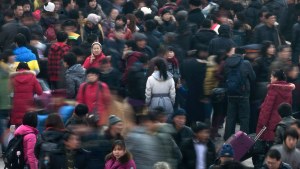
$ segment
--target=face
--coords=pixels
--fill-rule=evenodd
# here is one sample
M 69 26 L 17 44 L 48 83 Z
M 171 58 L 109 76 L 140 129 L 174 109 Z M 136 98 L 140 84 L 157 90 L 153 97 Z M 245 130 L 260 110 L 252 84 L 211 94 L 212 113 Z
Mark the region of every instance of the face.
M 297 79 L 299 73 L 299 69 L 298 66 L 293 66 L 292 70 L 287 73 L 287 76 L 292 79 Z
M 195 134 L 197 140 L 201 142 L 205 142 L 204 143 L 208 142 L 210 135 L 210 130 L 206 129 L 205 129 L 201 131 L 199 131 L 199 132 Z
M 53 10 L 58 11 L 61 9 L 61 3 L 59 1 L 55 1 L 53 2 L 55 5 L 55 9 Z
M 111 67 L 110 63 L 105 63 L 107 64 L 102 64 L 100 67 L 101 72 L 107 72 Z
M 26 26 L 29 26 L 34 24 L 34 22 L 33 18 L 29 17 L 25 17 L 21 19 L 22 24 Z
M 231 55 L 235 54 L 235 48 L 231 48 L 231 49 L 227 54 L 227 56 L 233 56 Z
M 23 6 L 17 6 L 17 10 L 16 8 L 14 12 L 17 17 L 21 17 L 22 16 L 24 11 L 23 10 Z
M 116 124 L 111 126 L 111 130 L 115 132 L 116 133 L 121 134 L 124 127 L 123 122 L 119 122 Z
M 277 159 L 269 158 L 271 157 L 266 157 L 265 162 L 269 169 L 279 169 L 280 163 L 281 165 L 281 160 L 276 161 L 278 160 Z
M 267 54 L 270 55 L 275 55 L 276 50 L 274 45 L 271 45 L 267 50 Z
M 268 12 L 263 12 L 261 17 L 260 18 L 261 23 L 262 22 L 266 22 L 266 20 L 265 16 L 267 13 Z
M 280 52 L 278 54 L 279 57 L 287 61 L 289 61 L 291 58 L 291 51 L 292 53 L 291 48 L 287 47 L 289 48 L 285 48 Z
M 174 123 L 176 127 L 180 128 L 184 127 L 184 126 L 186 122 L 186 116 L 182 115 L 177 115 L 179 116 L 175 116 L 173 119 Z
M 145 48 L 147 44 L 146 40 L 140 40 L 136 42 L 136 43 L 139 48 Z
M 125 0 L 114 0 L 114 3 L 118 5 L 120 5 L 124 4 Z
M 270 82 L 273 83 L 277 81 L 278 81 L 278 79 L 272 75 L 271 74 Z
M 117 9 L 113 9 L 110 14 L 111 19 L 114 20 L 115 20 L 118 15 L 119 15 L 119 11 Z
M 273 26 L 275 24 L 276 20 L 276 16 L 271 16 L 268 18 L 266 18 L 266 22 L 268 25 L 272 25 Z
M 75 135 L 71 135 L 69 139 L 66 141 L 64 141 L 65 146 L 69 149 L 72 150 L 78 149 L 80 146 L 80 142 L 79 137 Z
M 12 55 L 8 57 L 8 63 L 10 63 L 11 64 L 15 62 L 15 57 L 17 56 L 14 55 Z
M 118 19 L 117 21 L 116 19 L 116 25 L 119 26 L 123 26 L 127 23 L 124 23 L 122 19 Z
M 94 24 L 88 21 L 87 20 L 86 25 L 87 27 L 91 29 L 94 27 Z
M 91 74 L 87 74 L 87 82 L 93 83 L 97 81 L 98 81 L 98 75 L 96 74 L 89 73 Z
M 95 55 L 100 55 L 102 51 L 101 47 L 100 46 L 96 44 L 96 46 L 95 44 L 92 48 L 92 53 Z
M 126 152 L 123 147 L 122 147 L 118 145 L 114 147 L 113 152 L 114 157 L 117 159 L 121 158 L 123 155 L 124 157 L 124 155 Z
M 171 20 L 171 16 L 173 16 L 169 13 L 167 13 L 163 15 L 162 18 L 164 21 L 170 21 Z
M 297 139 L 290 136 L 287 136 L 286 140 L 285 138 L 285 143 L 288 148 L 290 149 L 294 149 L 296 146 L 298 140 Z
M 92 8 L 96 8 L 97 4 L 96 0 L 91 1 L 89 2 L 89 6 Z
M 63 31 L 67 33 L 73 32 L 77 32 L 75 31 L 77 30 L 75 26 L 67 26 L 65 27 L 64 27 Z
M 176 54 L 172 51 L 167 51 L 166 56 L 165 54 L 166 57 L 164 58 L 169 58 L 170 59 L 174 57 L 175 55 Z
M 31 7 L 30 8 L 30 4 L 26 4 L 24 5 L 23 6 L 23 11 L 25 12 L 26 11 L 30 11 Z

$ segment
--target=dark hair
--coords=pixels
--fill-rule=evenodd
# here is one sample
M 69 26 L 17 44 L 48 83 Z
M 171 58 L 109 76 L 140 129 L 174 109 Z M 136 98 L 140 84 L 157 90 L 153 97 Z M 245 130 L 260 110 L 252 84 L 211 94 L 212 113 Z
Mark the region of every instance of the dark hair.
M 69 19 L 71 19 L 75 20 L 79 19 L 79 11 L 76 9 L 71 9 L 68 14 L 69 15 Z
M 85 116 L 88 112 L 88 108 L 87 105 L 83 104 L 78 104 L 75 108 L 75 109 L 74 113 L 78 116 L 81 117 Z
M 291 124 L 292 125 L 296 125 L 298 129 L 299 127 L 300 129 L 300 120 L 298 119 Z
M 15 3 L 10 7 L 14 10 L 17 9 L 18 6 L 23 6 L 22 3 Z
M 70 5 L 71 1 L 72 0 L 64 0 L 62 1 L 63 3 L 62 2 L 63 8 L 67 7 L 69 3 Z M 76 0 L 74 0 L 74 1 L 75 1 Z
M 6 17 L 10 18 L 14 18 L 14 11 L 12 9 L 8 9 L 4 11 L 3 16 Z
M 124 23 L 125 26 L 127 22 L 127 19 L 125 15 L 121 14 L 119 14 L 116 18 L 116 22 L 118 20 L 122 20 Z
M 31 32 L 29 28 L 25 27 L 21 27 L 18 29 L 18 33 L 23 34 L 25 36 L 26 40 L 26 44 L 30 43 L 30 42 L 32 38 Z
M 206 124 L 202 122 L 198 121 L 194 123 L 193 123 L 191 127 L 194 133 L 198 133 L 200 131 L 204 130 L 208 130 L 211 128 Z
M 77 46 L 76 46 L 72 48 L 71 51 L 73 53 L 78 56 L 85 56 L 85 54 L 82 48 Z
M 268 12 L 268 10 L 264 8 L 262 9 L 261 9 L 258 15 L 260 16 L 258 17 L 263 17 L 263 14 Z
M 125 46 L 126 45 L 129 47 L 134 48 L 135 46 L 135 41 L 133 40 L 128 40 L 125 42 Z
M 266 157 L 271 157 L 269 158 L 276 159 L 278 162 L 281 158 L 281 155 L 279 151 L 275 149 L 270 149 L 266 155 Z
M 70 19 L 65 21 L 62 23 L 62 28 L 64 28 L 68 26 L 72 26 L 77 27 L 77 22 L 73 20 Z
M 32 3 L 28 0 L 23 0 L 22 3 L 23 6 L 27 4 L 30 4 L 28 5 L 32 6 Z
M 124 152 L 126 150 L 126 153 L 121 157 L 120 158 L 118 161 L 122 164 L 124 164 L 128 162 L 128 161 L 132 159 L 132 157 L 131 153 L 127 151 L 126 148 L 125 142 L 122 140 L 115 140 L 113 143 L 112 148 L 112 152 L 114 148 L 118 146 L 120 146 L 123 150 L 124 148 Z M 113 153 L 109 153 L 105 158 L 105 161 L 107 161 L 111 159 L 111 158 L 115 158 L 113 157 Z
M 28 65 L 26 62 L 20 62 L 17 67 L 16 69 L 17 71 L 20 70 L 30 70 L 30 69 Z
M 195 6 L 200 6 L 201 4 L 201 0 L 189 0 L 189 4 Z
M 276 16 L 274 13 L 268 12 L 265 16 L 266 19 L 270 18 L 272 16 Z
M 68 38 L 68 34 L 65 32 L 61 31 L 56 33 L 58 43 L 59 42 L 65 42 Z
M 23 122 L 22 120 L 23 125 L 27 125 L 35 128 L 37 127 L 38 120 L 37 117 L 37 113 L 33 112 L 27 112 L 23 117 Z
M 278 52 L 282 52 L 283 50 L 287 48 L 291 48 L 291 46 L 289 45 L 280 45 L 278 48 Z
M 77 56 L 76 58 L 75 54 L 71 53 L 66 53 L 68 54 L 64 55 L 63 59 L 65 63 L 66 62 L 68 66 L 69 67 L 70 67 L 76 64 L 77 62 Z
M 236 161 L 229 161 L 231 160 L 227 161 L 222 165 L 221 169 L 245 169 L 246 167 L 242 164 L 240 163 L 242 162 Z
M 211 28 L 211 20 L 209 19 L 204 19 L 201 25 L 203 29 L 204 28 Z
M 299 139 L 299 135 L 296 129 L 292 128 L 289 128 L 285 131 L 284 136 L 284 142 L 285 142 L 287 137 L 289 136 L 298 140 Z
M 26 38 L 23 34 L 19 33 L 15 36 L 14 42 L 15 40 L 15 43 L 19 46 L 17 47 L 21 47 L 26 46 L 27 42 Z
M 159 72 L 161 78 L 162 76 L 163 78 L 163 80 L 167 80 L 168 76 L 167 71 L 167 66 L 165 60 L 161 58 L 157 58 L 156 60 L 155 58 L 154 65 L 155 66 L 156 66 Z
M 67 142 L 68 140 L 69 142 L 70 137 L 74 135 L 75 137 L 76 135 L 76 134 L 70 131 L 66 131 L 68 132 L 65 132 L 63 136 L 63 140 Z
M 88 3 L 94 0 L 87 0 Z M 97 1 L 96 0 L 96 2 L 97 2 Z
M 271 74 L 273 77 L 277 78 L 278 81 L 286 81 L 287 79 L 286 75 L 283 70 L 279 69 L 275 69 L 277 70 L 273 70 Z
M 4 50 L 4 52 L 0 55 L 3 57 L 1 57 L 4 63 L 7 63 L 10 56 L 14 55 L 13 51 L 9 49 L 8 49 Z
M 53 114 L 49 114 L 49 115 L 45 122 L 45 127 L 48 128 L 52 128 L 56 129 L 61 130 L 65 129 L 64 123 L 63 123 L 62 119 L 59 114 L 55 113 L 51 113 Z
M 148 20 L 146 21 L 144 26 L 145 26 L 147 32 L 151 32 L 156 29 L 157 25 L 155 21 L 153 20 Z
M 86 42 L 91 43 L 95 42 L 96 41 L 97 41 L 98 36 L 94 33 L 92 33 L 88 35 L 87 36 Z
M 25 11 L 22 16 L 21 18 L 23 19 L 24 18 L 33 18 L 32 12 L 28 11 Z
M 86 71 L 86 75 L 91 74 L 95 74 L 99 76 L 100 74 L 100 72 L 98 68 L 91 67 L 93 68 L 88 68 Z
M 293 115 L 292 114 L 292 108 L 290 104 L 288 103 L 284 103 L 286 102 L 282 103 L 281 103 L 278 108 L 278 112 L 282 119 L 283 118 L 289 116 Z
M 273 45 L 274 47 L 274 43 L 270 41 L 265 41 L 262 43 L 262 47 L 260 51 L 262 57 L 266 57 L 267 56 L 267 52 L 268 48 L 269 48 Z

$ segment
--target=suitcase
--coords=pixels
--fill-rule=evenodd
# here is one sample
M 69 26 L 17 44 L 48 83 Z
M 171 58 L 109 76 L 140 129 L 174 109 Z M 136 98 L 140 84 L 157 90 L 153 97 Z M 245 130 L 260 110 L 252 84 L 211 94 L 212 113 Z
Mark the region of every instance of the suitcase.
M 266 127 L 262 127 L 264 128 L 257 134 L 257 136 L 253 139 L 250 137 L 245 133 L 241 131 L 236 132 L 233 136 L 232 136 L 224 143 L 229 144 L 233 147 L 234 153 L 234 160 L 240 161 L 253 146 L 255 143 L 263 133 L 266 129 Z

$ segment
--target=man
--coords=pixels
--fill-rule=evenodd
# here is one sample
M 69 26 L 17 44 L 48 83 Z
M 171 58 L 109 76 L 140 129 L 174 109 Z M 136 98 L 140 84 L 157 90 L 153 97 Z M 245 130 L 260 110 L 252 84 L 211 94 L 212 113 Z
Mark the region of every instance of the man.
M 283 46 L 279 46 L 278 51 L 278 56 L 275 60 L 275 61 L 271 63 L 270 70 L 272 71 L 278 69 L 280 69 L 283 70 L 287 75 L 288 73 L 292 67 L 293 66 L 291 60 L 292 62 L 291 52 L 292 54 L 291 47 L 288 45 L 281 45 Z
M 217 164 L 215 164 L 209 167 L 209 169 L 217 169 L 223 166 L 225 162 L 233 161 L 234 159 L 234 150 L 230 144 L 224 144 L 219 152 L 219 160 L 217 160 Z
M 240 55 L 233 54 L 235 53 L 235 48 L 231 48 L 227 54 L 228 58 L 226 59 L 224 67 L 225 73 L 226 84 L 227 88 L 228 102 L 227 115 L 225 128 L 224 139 L 227 140 L 231 135 L 235 133 L 235 130 L 237 118 L 238 115 L 240 122 L 240 130 L 246 133 L 249 133 L 250 113 L 250 105 L 249 101 L 250 89 L 250 84 L 255 81 L 256 76 L 251 65 L 249 61 L 242 59 L 244 58 Z
M 31 32 L 31 34 L 35 35 L 36 36 L 37 36 L 42 39 L 43 37 L 43 30 L 40 24 L 37 23 L 34 18 L 31 12 L 27 11 L 28 12 L 24 12 L 23 16 L 21 18 L 21 22 L 24 26 L 28 27 Z
M 279 151 L 282 157 L 282 161 L 288 164 L 290 164 L 293 169 L 300 169 L 300 159 L 299 161 L 300 154 L 300 150 L 297 149 L 296 146 L 299 136 L 296 130 L 297 129 L 291 128 L 285 131 L 284 140 L 283 144 L 274 146 L 270 149 L 275 149 Z
M 200 122 L 196 122 L 196 124 L 192 126 L 192 129 L 194 133 L 194 137 L 187 140 L 183 143 L 180 149 L 181 149 L 182 154 L 183 158 L 180 165 L 179 169 L 204 169 L 213 164 L 216 157 L 216 153 L 215 146 L 209 138 L 210 136 L 210 131 L 209 126 L 208 126 L 204 123 Z
M 124 130 L 124 125 L 122 120 L 118 117 L 114 115 L 110 115 L 108 119 L 108 129 L 106 130 L 104 135 L 106 139 L 110 140 L 114 140 L 123 139 L 122 134 L 123 128 Z
M 284 163 L 281 159 L 281 155 L 279 151 L 274 149 L 270 149 L 272 150 L 269 150 L 267 154 L 265 159 L 265 163 L 263 167 L 261 168 L 264 169 L 292 169 L 289 164 Z
M 297 120 L 293 123 L 292 123 L 290 127 L 296 129 L 297 132 L 300 138 L 300 120 Z M 296 146 L 299 150 L 300 148 L 300 142 L 299 140 Z
M 147 44 L 147 36 L 143 33 L 136 32 L 135 34 L 134 32 L 133 38 L 135 42 L 135 44 L 133 48 L 133 50 L 139 52 L 143 53 L 149 57 L 149 58 L 153 58 L 154 57 L 154 53 L 152 49 Z
M 277 48 L 279 46 L 285 43 L 280 39 L 280 33 L 277 27 L 276 22 L 276 18 L 275 14 L 271 13 L 267 13 L 265 16 L 265 25 L 256 28 L 253 33 L 254 43 L 261 43 L 265 41 L 270 41 L 274 43 Z
M 76 0 L 63 0 L 62 3 L 63 1 L 62 6 L 63 4 L 63 9 L 61 10 L 59 18 L 61 19 L 65 19 L 70 18 L 70 11 L 74 9 L 75 9 L 76 5 Z
M 74 128 L 78 127 L 87 126 L 88 124 L 86 116 L 88 112 L 88 107 L 86 105 L 82 104 L 78 104 L 75 108 L 74 112 L 71 118 L 68 119 L 65 125 L 66 127 L 66 128 L 70 129 L 74 131 Z
M 196 24 L 198 28 L 201 26 L 205 18 L 200 8 L 201 4 L 201 0 L 189 0 L 189 4 L 190 10 L 188 16 L 188 21 L 191 23 Z
M 118 70 L 113 67 L 112 66 L 109 60 L 105 58 L 105 59 L 102 60 L 100 64 L 100 79 L 101 81 L 106 83 L 109 86 L 110 90 L 116 94 L 119 90 L 120 88 L 121 78 L 121 74 Z
M 13 11 L 14 9 L 14 14 L 17 21 L 19 21 L 21 17 L 22 17 L 24 12 L 23 7 L 21 3 L 15 3 L 12 7 Z

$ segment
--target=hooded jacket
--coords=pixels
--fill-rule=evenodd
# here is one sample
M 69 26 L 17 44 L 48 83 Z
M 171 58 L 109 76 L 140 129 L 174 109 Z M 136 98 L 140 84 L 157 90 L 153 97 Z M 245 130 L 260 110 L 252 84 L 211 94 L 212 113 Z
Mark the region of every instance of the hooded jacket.
M 40 72 L 39 65 L 36 59 L 36 57 L 34 53 L 32 51 L 25 47 L 18 47 L 20 48 L 16 48 L 13 52 L 16 56 L 16 58 L 15 60 L 17 65 L 19 62 L 26 62 L 28 65 L 30 69 L 31 70 L 36 72 L 37 75 Z
M 38 161 L 34 154 L 34 149 L 37 139 L 38 130 L 37 129 L 30 126 L 24 125 L 20 125 L 16 130 L 14 134 L 16 136 L 20 135 L 24 135 L 23 140 L 24 157 L 26 164 L 30 165 L 30 169 L 38 169 Z
M 92 67 L 97 68 L 101 67 L 100 66 L 101 61 L 106 58 L 106 57 L 102 51 L 101 54 L 97 56 L 95 56 L 95 58 L 92 63 L 90 63 L 91 55 L 88 57 L 86 59 L 83 65 L 84 68 L 87 69 Z
M 284 81 L 278 81 L 273 83 L 268 86 L 268 92 L 266 97 L 263 103 L 262 103 L 258 121 L 256 132 L 257 133 L 265 126 L 267 127 L 266 131 L 261 135 L 261 139 L 265 141 L 274 141 L 276 125 L 281 121 L 281 118 L 278 112 L 278 107 L 281 103 L 286 102 L 290 104 L 292 104 L 292 90 L 294 90 L 296 85 L 288 83 Z
M 80 83 L 81 85 L 84 81 L 85 77 L 85 71 L 80 64 L 76 64 L 67 69 L 65 73 L 66 85 L 67 98 L 74 99 L 76 96 L 79 89 Z
M 207 29 L 201 29 L 192 37 L 191 42 L 191 49 L 196 49 L 197 45 L 202 44 L 203 44 L 208 46 L 211 40 L 217 37 L 217 35 L 215 31 Z
M 41 95 L 43 91 L 38 81 L 35 76 L 35 73 L 31 71 L 22 71 L 22 70 L 17 72 L 10 75 L 10 78 L 14 92 L 13 101 L 13 107 L 11 115 L 11 124 L 19 125 L 22 124 L 22 120 L 24 115 L 29 108 L 33 106 L 34 93 L 35 94 Z

